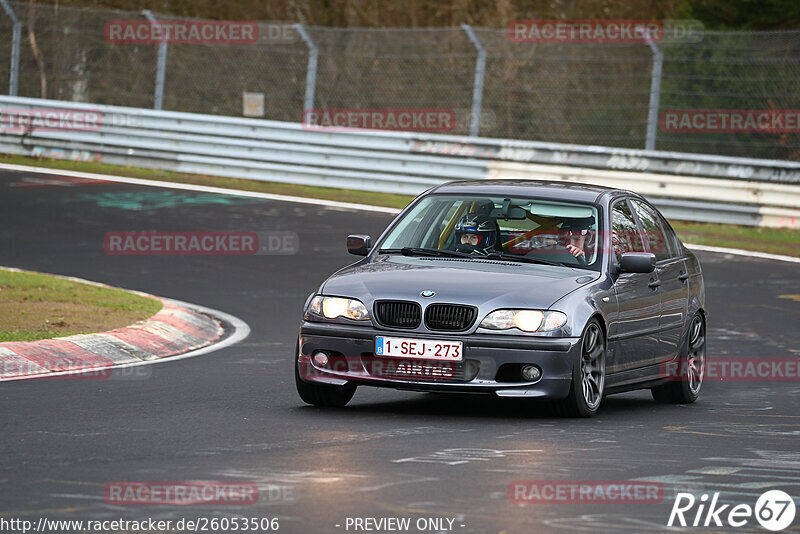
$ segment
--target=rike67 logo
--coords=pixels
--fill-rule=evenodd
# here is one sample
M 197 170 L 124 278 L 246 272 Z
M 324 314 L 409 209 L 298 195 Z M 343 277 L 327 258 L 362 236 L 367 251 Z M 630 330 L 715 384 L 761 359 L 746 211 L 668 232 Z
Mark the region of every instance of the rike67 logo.
M 796 506 L 792 497 L 782 490 L 769 490 L 761 495 L 753 507 L 749 504 L 720 504 L 720 494 L 715 491 L 709 502 L 709 494 L 703 494 L 698 498 L 690 493 L 677 493 L 667 524 L 670 527 L 676 526 L 687 527 L 729 527 L 738 528 L 748 525 L 752 525 L 754 520 L 762 527 L 770 531 L 779 531 L 789 528 L 795 519 Z

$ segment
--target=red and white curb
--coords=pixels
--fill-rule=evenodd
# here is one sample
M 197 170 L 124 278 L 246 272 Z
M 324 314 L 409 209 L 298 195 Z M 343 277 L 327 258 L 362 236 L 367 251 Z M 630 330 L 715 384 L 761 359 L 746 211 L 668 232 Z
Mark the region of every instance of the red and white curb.
M 162 302 L 163 308 L 151 317 L 127 327 L 101 333 L 76 335 L 59 338 L 26 342 L 0 342 L 0 381 L 78 375 L 92 372 L 99 373 L 100 377 L 110 375 L 113 369 L 148 364 L 197 356 L 223 348 L 244 339 L 250 332 L 249 326 L 239 319 L 223 312 L 175 300 L 156 297 L 138 292 L 133 292 L 141 295 L 156 298 Z M 219 341 L 225 332 L 222 321 L 233 327 L 233 332 L 223 340 Z M 97 283 L 70 277 L 62 277 L 75 281 L 103 286 Z

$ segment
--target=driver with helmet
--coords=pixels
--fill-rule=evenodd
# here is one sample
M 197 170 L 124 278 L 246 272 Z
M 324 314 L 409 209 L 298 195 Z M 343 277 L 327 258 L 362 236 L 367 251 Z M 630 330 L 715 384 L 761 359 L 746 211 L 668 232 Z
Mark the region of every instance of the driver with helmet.
M 494 203 L 489 200 L 485 200 L 478 203 L 476 207 L 462 218 L 455 227 L 455 242 L 456 250 L 460 252 L 484 255 L 501 250 L 500 237 L 500 230 L 495 218 L 491 217 L 491 212 L 494 208 Z

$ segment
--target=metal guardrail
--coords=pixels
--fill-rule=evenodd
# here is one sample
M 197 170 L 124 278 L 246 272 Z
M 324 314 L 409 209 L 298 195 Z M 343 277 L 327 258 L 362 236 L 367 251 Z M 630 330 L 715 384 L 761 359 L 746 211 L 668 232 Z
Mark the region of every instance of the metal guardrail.
M 259 180 L 406 194 L 416 194 L 445 180 L 460 179 L 534 178 L 571 181 L 621 187 L 643 193 L 662 209 L 667 217 L 685 220 L 771 226 L 800 226 L 800 163 L 520 141 L 399 132 L 312 129 L 295 123 L 119 107 L 5 96 L 0 96 L 0 149 L 2 153 L 94 161 L 167 170 Z M 36 110 L 62 112 L 93 110 L 102 116 L 102 125 L 86 129 L 37 128 L 20 131 L 5 127 L 4 111 Z
M 512 161 L 554 164 L 637 172 L 656 172 L 670 174 L 800 184 L 800 163 L 791 161 L 757 159 L 699 154 L 631 149 L 499 139 L 461 137 L 438 135 L 415 135 L 412 151 L 434 154 L 446 154 Z

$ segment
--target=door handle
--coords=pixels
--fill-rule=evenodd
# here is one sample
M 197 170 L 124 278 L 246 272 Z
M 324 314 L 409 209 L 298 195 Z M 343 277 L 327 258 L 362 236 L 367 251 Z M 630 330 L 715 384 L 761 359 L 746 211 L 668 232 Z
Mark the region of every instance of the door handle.
M 689 278 L 689 274 L 685 272 L 681 272 L 678 276 L 677 278 L 681 281 L 684 282 Z
M 658 288 L 661 284 L 661 280 L 657 279 L 651 279 L 648 285 L 649 288 L 654 289 Z

